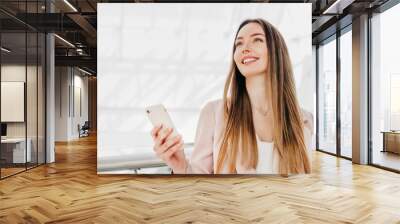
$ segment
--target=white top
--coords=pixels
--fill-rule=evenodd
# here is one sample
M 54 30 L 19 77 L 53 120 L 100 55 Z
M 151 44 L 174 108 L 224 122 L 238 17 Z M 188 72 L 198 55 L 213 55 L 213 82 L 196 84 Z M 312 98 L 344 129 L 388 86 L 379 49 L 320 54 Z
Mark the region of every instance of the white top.
M 260 141 L 257 135 L 258 156 L 258 162 L 256 170 L 257 175 L 258 174 L 275 174 L 274 169 L 273 159 L 274 157 L 274 146 L 273 142 Z

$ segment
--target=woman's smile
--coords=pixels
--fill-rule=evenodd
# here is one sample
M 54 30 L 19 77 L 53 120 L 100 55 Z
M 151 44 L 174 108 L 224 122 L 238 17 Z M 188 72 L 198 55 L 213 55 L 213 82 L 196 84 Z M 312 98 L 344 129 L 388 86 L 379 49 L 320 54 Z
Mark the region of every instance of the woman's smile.
M 241 64 L 247 65 L 252 63 L 258 60 L 259 59 L 258 57 L 250 56 L 246 56 L 244 57 L 243 57 L 241 61 L 243 63 Z

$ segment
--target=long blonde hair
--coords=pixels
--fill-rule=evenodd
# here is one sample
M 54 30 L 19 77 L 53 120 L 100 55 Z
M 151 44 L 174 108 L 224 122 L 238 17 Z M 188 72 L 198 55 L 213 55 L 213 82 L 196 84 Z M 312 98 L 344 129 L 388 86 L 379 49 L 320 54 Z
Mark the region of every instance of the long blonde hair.
M 249 19 L 241 23 L 237 31 L 235 38 L 242 27 L 250 23 L 256 23 L 260 25 L 264 31 L 265 35 L 268 54 L 267 72 L 266 76 L 271 88 L 266 90 L 270 93 L 272 99 L 273 127 L 273 136 L 274 146 L 279 155 L 279 173 L 283 175 L 302 173 L 310 173 L 310 164 L 304 139 L 303 124 L 299 104 L 297 100 L 294 80 L 293 75 L 292 66 L 286 44 L 283 37 L 277 29 L 268 22 L 262 19 Z M 233 59 L 231 68 L 225 84 L 223 100 L 224 106 L 225 130 L 222 135 L 216 173 L 223 173 L 224 164 L 228 164 L 228 169 L 229 173 L 236 173 L 236 163 L 239 152 L 242 158 L 240 162 L 248 168 L 256 168 L 258 161 L 258 150 L 256 136 L 253 121 L 252 109 L 249 96 L 246 89 L 245 78 L 238 69 Z M 233 53 L 237 50 L 234 45 Z

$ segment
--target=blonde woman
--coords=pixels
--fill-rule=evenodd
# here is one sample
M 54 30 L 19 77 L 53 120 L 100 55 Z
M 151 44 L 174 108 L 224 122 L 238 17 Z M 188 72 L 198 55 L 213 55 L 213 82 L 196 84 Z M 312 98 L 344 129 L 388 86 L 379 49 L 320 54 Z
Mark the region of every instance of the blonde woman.
M 185 157 L 182 137 L 179 135 L 172 137 L 172 130 L 161 125 L 153 128 L 152 135 L 155 144 L 154 151 L 176 174 L 279 174 L 283 175 L 305 173 L 310 173 L 311 167 L 308 152 L 312 134 L 313 126 L 311 114 L 300 109 L 296 94 L 291 63 L 286 45 L 282 36 L 276 28 L 263 19 L 253 19 L 242 22 L 236 34 L 233 49 L 233 62 L 225 86 L 223 99 L 207 103 L 201 111 L 196 134 L 193 152 L 189 161 Z

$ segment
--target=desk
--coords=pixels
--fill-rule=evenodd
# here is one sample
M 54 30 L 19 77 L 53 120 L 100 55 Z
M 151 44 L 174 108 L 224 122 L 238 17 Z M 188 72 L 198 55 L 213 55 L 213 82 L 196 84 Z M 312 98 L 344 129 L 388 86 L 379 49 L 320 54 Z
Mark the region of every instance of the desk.
M 400 132 L 398 131 L 385 131 L 380 133 L 383 133 L 383 151 L 381 152 L 390 152 L 400 154 Z
M 32 142 L 30 138 L 26 139 L 28 143 L 25 152 L 25 138 L 7 138 L 5 139 L 1 139 L 1 153 L 2 159 L 5 159 L 6 163 L 20 163 L 31 162 L 31 146 Z

